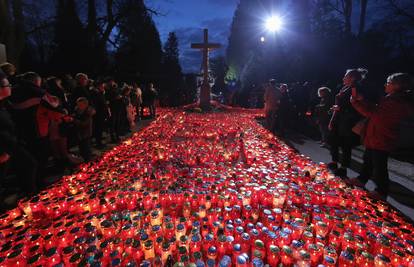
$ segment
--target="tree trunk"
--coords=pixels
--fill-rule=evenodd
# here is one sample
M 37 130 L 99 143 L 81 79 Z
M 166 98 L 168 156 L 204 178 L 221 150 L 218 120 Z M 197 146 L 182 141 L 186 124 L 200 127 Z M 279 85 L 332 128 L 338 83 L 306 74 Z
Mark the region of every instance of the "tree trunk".
M 344 15 L 345 25 L 344 30 L 346 35 L 351 35 L 352 27 L 351 19 L 352 15 L 352 0 L 343 0 L 343 5 Z
M 101 40 L 104 45 L 108 42 L 110 35 L 117 22 L 114 17 L 113 8 L 113 0 L 107 0 L 106 3 L 107 21 L 107 25 L 103 32 Z
M 14 34 L 13 38 L 14 46 L 11 54 L 10 61 L 14 63 L 15 64 L 17 68 L 20 62 L 20 57 L 24 49 L 25 45 L 25 41 L 24 20 L 22 2 L 22 0 L 13 0 L 12 3 L 12 7 L 14 19 Z
M 7 60 L 12 63 L 18 68 L 20 56 L 24 48 L 25 43 L 24 20 L 21 0 L 11 0 L 11 10 L 10 7 L 10 1 L 6 0 L 0 0 L 0 41 L 6 45 L 7 56 Z M 13 21 L 10 12 L 12 10 L 14 19 Z
M 96 9 L 96 1 L 94 0 L 88 0 L 88 23 L 87 27 L 88 27 L 89 34 L 96 34 L 97 30 L 97 26 Z
M 358 36 L 361 36 L 364 32 L 365 28 L 366 18 L 367 4 L 368 0 L 360 0 L 360 12 L 359 23 L 359 27 Z
M 8 38 L 10 26 L 10 15 L 8 10 L 9 10 L 8 0 L 0 0 L 0 42 L 6 43 L 6 42 Z

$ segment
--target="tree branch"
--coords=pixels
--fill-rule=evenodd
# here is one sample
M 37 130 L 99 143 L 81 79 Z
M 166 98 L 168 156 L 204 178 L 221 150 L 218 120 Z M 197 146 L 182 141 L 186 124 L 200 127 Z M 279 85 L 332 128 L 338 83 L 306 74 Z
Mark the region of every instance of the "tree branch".
M 414 14 L 411 14 L 408 12 L 402 7 L 398 6 L 398 5 L 395 0 L 389 0 L 387 1 L 391 6 L 394 10 L 395 10 L 396 14 L 407 18 L 411 20 L 414 24 Z
M 339 7 L 338 9 L 339 4 L 337 0 L 337 4 L 336 6 L 330 2 L 328 3 L 329 7 L 333 9 L 335 11 L 342 15 L 344 14 L 344 11 L 339 9 Z
M 55 22 L 53 21 L 46 21 L 42 23 L 43 24 L 38 25 L 31 29 L 25 32 L 26 35 L 30 35 L 42 30 L 52 27 L 53 27 L 53 26 Z
M 108 39 L 107 41 L 117 49 L 119 48 L 119 45 L 114 41 L 109 38 Z

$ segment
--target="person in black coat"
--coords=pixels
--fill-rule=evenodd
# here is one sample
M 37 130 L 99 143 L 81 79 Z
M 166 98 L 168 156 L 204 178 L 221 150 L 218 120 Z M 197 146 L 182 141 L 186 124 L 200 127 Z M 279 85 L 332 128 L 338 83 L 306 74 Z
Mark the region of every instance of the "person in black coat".
M 144 100 L 147 104 L 148 108 L 149 106 L 150 116 L 151 118 L 155 118 L 156 116 L 156 107 L 155 102 L 158 95 L 158 94 L 155 88 L 154 87 L 153 83 L 149 83 L 146 89 L 144 96 Z
M 106 121 L 108 120 L 109 116 L 109 110 L 105 96 L 106 85 L 103 81 L 99 80 L 95 82 L 95 88 L 91 92 L 91 96 L 94 106 L 96 113 L 94 117 L 94 129 L 93 133 L 95 140 L 97 148 L 104 148 L 104 144 L 102 142 L 102 135 L 106 125 Z
M 327 147 L 329 131 L 328 129 L 328 125 L 330 120 L 330 110 L 333 104 L 331 92 L 331 89 L 327 87 L 320 87 L 318 90 L 318 96 L 320 100 L 319 104 L 315 106 L 316 123 L 318 124 L 319 129 L 321 137 L 321 147 Z
M 11 94 L 11 89 L 10 84 L 5 75 L 1 70 L 0 73 L 0 181 L 1 183 L 7 173 L 8 167 L 12 166 L 15 169 L 19 185 L 25 193 L 33 193 L 37 192 L 36 179 L 37 164 L 33 156 L 21 146 L 16 138 L 15 127 L 8 110 L 10 105 L 7 99 Z
M 33 72 L 28 72 L 23 75 L 19 84 L 15 87 L 13 87 L 13 92 L 10 98 L 12 105 L 12 116 L 16 126 L 17 135 L 20 141 L 24 143 L 32 154 L 37 150 L 36 146 L 37 146 L 38 133 L 36 115 L 37 110 L 42 98 L 46 92 L 41 86 L 42 80 L 38 74 Z
M 362 117 L 351 104 L 350 99 L 353 87 L 360 87 L 362 82 L 367 74 L 367 70 L 363 69 L 349 69 L 346 73 L 343 79 L 343 84 L 344 86 L 336 96 L 335 99 L 335 104 L 332 109 L 333 113 L 328 126 L 329 131 L 329 141 L 331 149 L 332 162 L 328 164 L 329 169 L 335 170 L 335 172 L 338 176 L 345 177 L 347 176 L 347 170 L 350 166 L 351 160 L 352 148 L 359 145 L 359 136 L 354 133 L 352 129 L 362 118 Z M 342 153 L 342 157 L 339 157 L 339 149 Z M 340 163 L 342 167 L 338 168 L 338 163 Z
M 84 97 L 85 98 L 90 102 L 91 102 L 91 97 L 89 89 L 89 80 L 87 75 L 83 73 L 78 73 L 76 76 L 77 85 L 73 90 L 70 97 L 71 101 L 71 107 L 74 108 L 76 107 L 76 102 L 80 97 Z
M 289 125 L 289 118 L 290 118 L 293 111 L 291 98 L 289 93 L 287 84 L 281 84 L 279 89 L 281 94 L 278 112 L 277 113 L 277 117 L 278 133 L 281 137 L 285 137 L 285 132 Z
M 114 143 L 120 142 L 121 128 L 123 101 L 123 99 L 117 84 L 113 79 L 109 79 L 107 83 L 107 92 L 106 96 L 109 103 L 110 115 L 110 127 L 111 141 Z

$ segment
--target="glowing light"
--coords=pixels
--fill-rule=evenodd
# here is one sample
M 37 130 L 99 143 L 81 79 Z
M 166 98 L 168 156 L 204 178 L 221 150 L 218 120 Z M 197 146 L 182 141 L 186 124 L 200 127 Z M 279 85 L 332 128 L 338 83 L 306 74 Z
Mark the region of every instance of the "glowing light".
M 265 42 L 265 37 L 263 35 L 260 39 L 260 40 L 262 43 Z
M 265 25 L 266 29 L 271 32 L 275 32 L 280 31 L 283 25 L 283 22 L 281 18 L 277 16 L 271 16 L 266 20 Z

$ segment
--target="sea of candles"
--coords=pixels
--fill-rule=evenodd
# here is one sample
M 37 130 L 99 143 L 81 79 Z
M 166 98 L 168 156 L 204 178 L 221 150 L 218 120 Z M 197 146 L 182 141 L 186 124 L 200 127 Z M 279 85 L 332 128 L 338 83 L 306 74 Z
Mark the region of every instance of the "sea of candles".
M 349 187 L 339 178 L 332 175 L 323 163 L 316 163 L 296 152 L 257 123 L 256 118 L 262 115 L 258 110 L 230 109 L 224 111 L 201 114 L 175 109 L 163 109 L 157 120 L 115 148 L 103 154 L 99 160 L 81 167 L 78 173 L 65 177 L 33 198 L 20 201 L 18 207 L 0 216 L 0 266 L 237 266 L 319 266 L 403 266 L 414 267 L 414 227 L 398 212 L 383 202 L 370 199 L 364 190 Z

